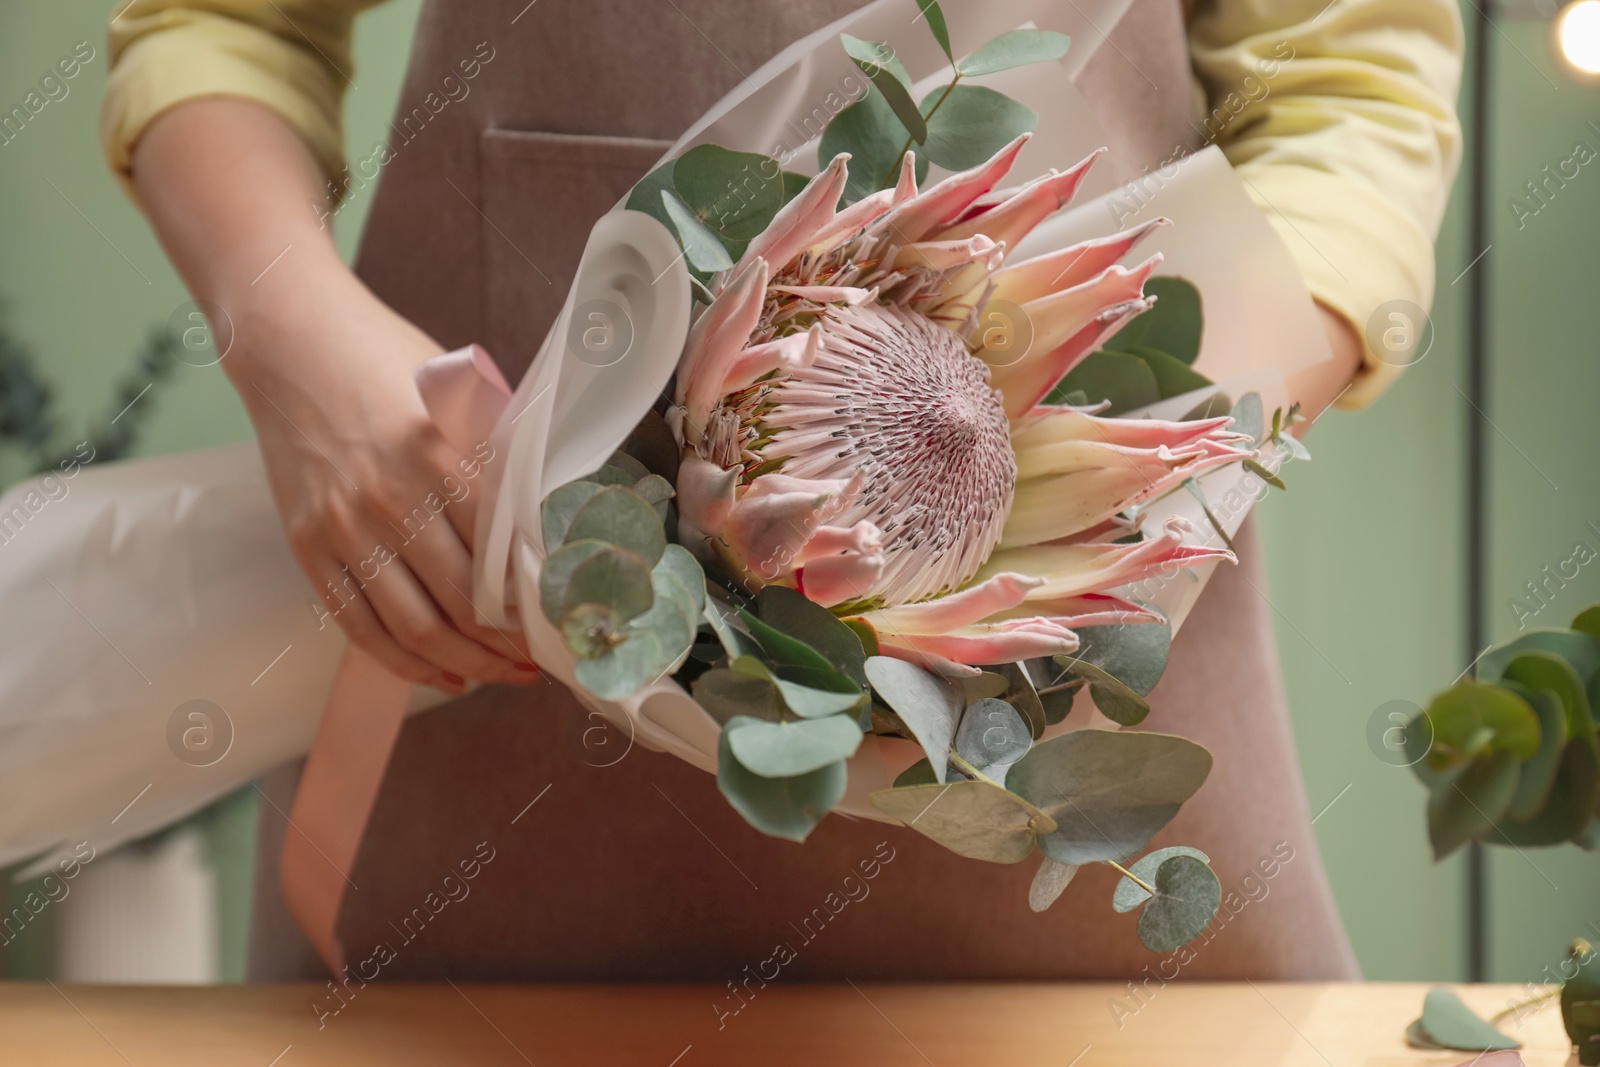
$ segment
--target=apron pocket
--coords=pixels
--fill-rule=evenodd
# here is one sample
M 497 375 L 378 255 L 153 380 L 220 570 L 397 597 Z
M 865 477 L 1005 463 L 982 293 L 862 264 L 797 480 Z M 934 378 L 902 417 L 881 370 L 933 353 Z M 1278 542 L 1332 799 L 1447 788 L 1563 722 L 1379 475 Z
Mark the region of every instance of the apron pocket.
M 668 140 L 568 134 L 490 128 L 481 132 L 479 147 L 482 189 L 481 220 L 487 334 L 483 341 L 514 385 L 531 362 L 562 306 L 593 224 L 615 206 L 672 146 Z

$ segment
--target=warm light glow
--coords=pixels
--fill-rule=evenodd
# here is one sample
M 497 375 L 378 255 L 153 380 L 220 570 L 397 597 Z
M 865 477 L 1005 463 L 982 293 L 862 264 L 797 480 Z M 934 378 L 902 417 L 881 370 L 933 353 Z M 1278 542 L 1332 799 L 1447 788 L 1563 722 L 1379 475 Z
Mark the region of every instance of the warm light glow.
M 1580 0 L 1565 7 L 1559 18 L 1558 35 L 1562 54 L 1573 67 L 1588 73 L 1600 73 L 1600 0 Z

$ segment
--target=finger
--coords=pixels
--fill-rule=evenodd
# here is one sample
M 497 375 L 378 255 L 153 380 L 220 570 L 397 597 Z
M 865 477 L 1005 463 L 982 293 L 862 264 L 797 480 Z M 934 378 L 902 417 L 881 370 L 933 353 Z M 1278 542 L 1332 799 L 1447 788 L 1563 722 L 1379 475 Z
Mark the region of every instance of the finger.
M 463 677 L 489 681 L 511 681 L 522 680 L 511 662 L 463 635 L 448 622 L 403 560 L 394 558 L 382 566 L 370 580 L 366 580 L 363 591 L 385 628 L 401 648 L 444 671 Z
M 324 585 L 323 600 L 336 622 L 352 644 L 360 648 L 399 678 L 457 695 L 465 692 L 464 678 L 447 676 L 443 670 L 403 649 L 385 629 L 359 591 L 353 591 L 347 601 L 328 591 Z
M 419 536 L 405 543 L 401 549 L 401 557 L 420 580 L 434 601 L 463 634 L 520 669 L 512 676 L 513 680 L 524 680 L 533 673 L 526 650 L 500 631 L 479 622 L 469 591 L 472 584 L 472 562 L 470 554 L 449 524 L 436 522 Z

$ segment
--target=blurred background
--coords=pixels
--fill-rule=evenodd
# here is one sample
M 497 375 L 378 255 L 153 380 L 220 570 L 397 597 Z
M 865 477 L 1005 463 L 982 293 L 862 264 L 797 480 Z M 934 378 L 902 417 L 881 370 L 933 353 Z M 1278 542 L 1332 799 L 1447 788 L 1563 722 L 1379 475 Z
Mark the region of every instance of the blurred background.
M 1585 547 L 1600 552 L 1600 425 L 1590 406 L 1600 400 L 1600 299 L 1600 80 L 1583 68 L 1600 70 L 1600 2 L 1497 4 L 1485 11 L 1464 0 L 1471 58 L 1461 101 L 1469 151 L 1439 242 L 1432 347 L 1372 410 L 1327 415 L 1309 441 L 1317 461 L 1294 469 L 1290 490 L 1260 508 L 1282 662 L 1319 842 L 1362 968 L 1369 979 L 1538 981 L 1578 934 L 1600 935 L 1600 858 L 1569 848 L 1460 854 L 1438 866 L 1429 859 L 1419 783 L 1370 741 L 1396 711 L 1408 715 L 1465 670 L 1484 646 L 1529 625 L 1563 625 L 1600 594 L 1600 563 L 1546 586 L 1545 607 L 1527 592 Z M 10 111 L 63 56 L 77 55 L 83 71 L 16 136 L 0 135 L 0 429 L 26 391 L 47 388 L 62 426 L 80 435 L 129 432 L 138 455 L 248 440 L 249 423 L 219 369 L 170 360 L 164 342 L 188 298 L 152 236 L 102 164 L 95 132 L 106 69 L 105 0 L 0 5 L 0 111 Z M 84 867 L 69 897 L 43 910 L 0 948 L 5 976 L 81 980 L 233 981 L 242 975 L 257 794 L 247 787 L 182 825 Z M 392 0 L 358 21 L 345 133 L 350 157 L 367 157 L 386 133 L 420 0 Z M 348 256 L 356 245 L 371 194 L 358 192 L 338 220 L 338 243 Z M 27 472 L 23 458 L 0 447 L 0 487 Z M 34 884 L 5 878 L 9 913 Z M 18 368 L 31 352 L 39 380 Z M 1549 178 L 1559 163 L 1576 178 Z

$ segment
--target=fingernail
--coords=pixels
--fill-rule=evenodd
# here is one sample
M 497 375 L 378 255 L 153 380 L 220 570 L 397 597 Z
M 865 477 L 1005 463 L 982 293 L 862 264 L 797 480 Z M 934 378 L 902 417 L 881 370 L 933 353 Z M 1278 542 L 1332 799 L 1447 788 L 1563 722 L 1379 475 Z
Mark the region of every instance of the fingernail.
M 449 672 L 443 672 L 443 677 L 447 682 L 456 687 L 461 688 L 465 688 L 465 680 L 462 676 Z

